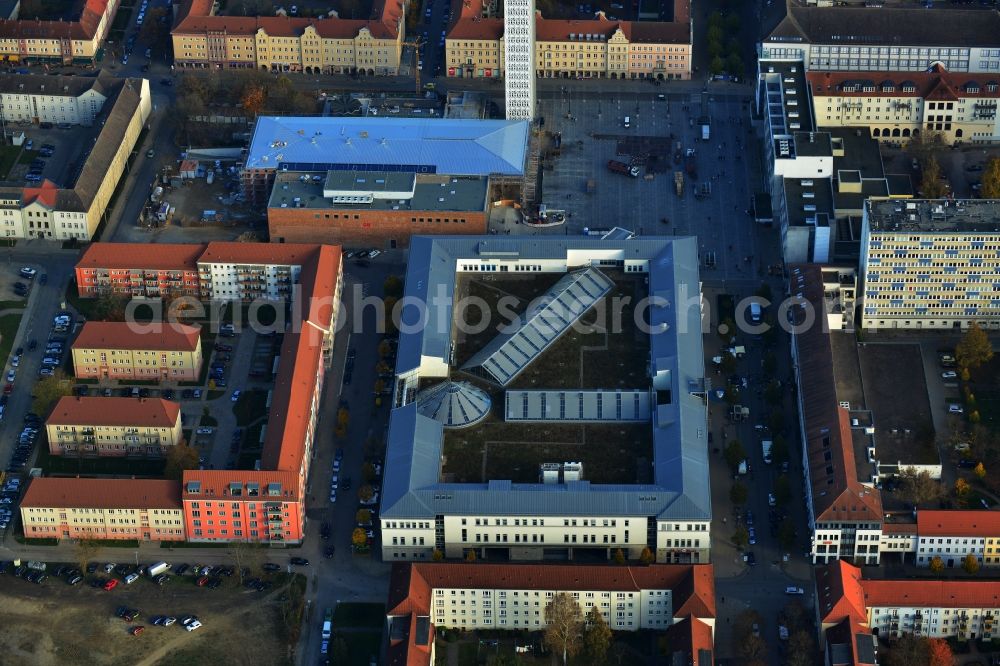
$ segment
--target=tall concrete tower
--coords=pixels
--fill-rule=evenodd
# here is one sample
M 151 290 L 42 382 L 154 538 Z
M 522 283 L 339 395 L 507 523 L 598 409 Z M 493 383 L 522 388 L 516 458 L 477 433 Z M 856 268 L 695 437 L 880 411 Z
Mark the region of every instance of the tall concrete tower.
M 535 7 L 534 0 L 504 0 L 505 84 L 507 119 L 534 119 L 536 109 L 535 75 Z

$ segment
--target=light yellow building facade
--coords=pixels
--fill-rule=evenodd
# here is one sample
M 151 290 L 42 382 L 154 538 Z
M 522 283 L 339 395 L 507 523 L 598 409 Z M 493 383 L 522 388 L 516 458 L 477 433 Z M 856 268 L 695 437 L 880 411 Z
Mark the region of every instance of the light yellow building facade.
M 806 74 L 811 93 L 817 127 L 866 127 L 873 137 L 883 141 L 905 141 L 914 136 L 930 133 L 940 135 L 946 143 L 1000 143 L 1000 117 L 997 112 L 1000 95 L 1000 77 L 990 74 L 951 74 L 939 63 L 926 72 L 831 72 L 811 71 Z
M 537 76 L 541 78 L 691 79 L 691 44 L 689 23 L 635 23 L 609 20 L 600 13 L 598 19 L 583 21 L 551 20 L 537 16 L 535 58 Z M 503 22 L 499 19 L 462 18 L 453 28 L 446 41 L 446 59 L 447 75 L 453 77 L 503 77 L 506 68 L 504 58 Z
M 200 328 L 176 324 L 136 326 L 134 331 L 127 322 L 86 322 L 72 347 L 74 373 L 77 378 L 89 378 L 101 380 L 198 381 L 202 363 Z
M 186 7 L 187 14 L 172 31 L 174 62 L 179 67 L 253 68 L 271 71 L 340 74 L 394 75 L 398 74 L 405 33 L 400 5 L 389 0 L 382 8 L 380 18 L 369 21 L 317 18 L 215 16 L 213 4 L 196 0 Z
M 125 397 L 63 397 L 57 404 L 45 423 L 50 453 L 54 455 L 141 456 L 162 457 L 169 448 L 182 443 L 181 413 L 178 403 L 157 399 L 137 399 Z
M 117 0 L 86 0 L 79 17 L 74 21 L 52 20 L 21 20 L 13 18 L 0 19 L 0 54 L 7 62 L 48 62 L 93 64 L 112 24 L 119 4 Z
M 183 541 L 185 537 L 183 511 L 180 500 L 180 485 L 177 481 L 154 479 L 39 478 L 33 478 L 20 504 L 20 510 L 25 536 L 31 538 L 167 541 Z

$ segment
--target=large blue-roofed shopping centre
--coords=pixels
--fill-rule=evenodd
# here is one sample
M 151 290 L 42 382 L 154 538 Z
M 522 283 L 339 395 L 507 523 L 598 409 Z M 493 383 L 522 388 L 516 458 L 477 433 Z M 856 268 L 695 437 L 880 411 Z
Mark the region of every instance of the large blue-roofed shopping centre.
M 264 116 L 257 119 L 245 164 L 245 183 L 252 184 L 250 194 L 257 200 L 264 196 L 277 171 L 308 172 L 345 171 L 372 171 L 443 175 L 522 178 L 525 174 L 530 135 L 528 121 L 426 118 Z

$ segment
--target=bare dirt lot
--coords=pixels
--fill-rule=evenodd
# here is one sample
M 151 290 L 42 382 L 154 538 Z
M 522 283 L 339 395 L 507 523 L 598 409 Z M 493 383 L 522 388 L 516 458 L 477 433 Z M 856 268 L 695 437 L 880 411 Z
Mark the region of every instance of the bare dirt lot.
M 2 663 L 34 664 L 39 666 L 77 664 L 137 665 L 258 664 L 291 664 L 286 648 L 283 609 L 297 596 L 286 576 L 275 577 L 275 586 L 265 594 L 240 588 L 238 575 L 224 580 L 223 586 L 215 590 L 197 587 L 192 576 L 179 576 L 161 588 L 144 579 L 109 592 L 92 588 L 85 582 L 72 588 L 59 578 L 51 577 L 39 586 L 8 574 L 0 581 L 0 645 L 4 645 Z M 204 626 L 190 633 L 179 622 L 169 627 L 153 626 L 149 619 L 157 614 L 178 617 L 195 614 Z M 115 609 L 122 605 L 141 610 L 140 618 L 131 624 L 115 616 Z M 131 636 L 128 628 L 138 625 L 146 627 L 140 636 Z

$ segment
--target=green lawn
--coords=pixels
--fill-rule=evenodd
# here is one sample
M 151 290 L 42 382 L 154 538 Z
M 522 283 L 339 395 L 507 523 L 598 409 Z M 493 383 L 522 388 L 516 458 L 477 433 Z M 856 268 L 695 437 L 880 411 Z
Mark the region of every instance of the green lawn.
M 19 159 L 17 160 L 19 164 L 30 164 L 38 155 L 38 151 L 34 150 L 26 150 L 26 149 L 21 152 Z
M 11 169 L 16 163 L 21 152 L 21 147 L 15 146 L 0 146 L 0 179 L 6 180 Z
M 7 358 L 10 354 L 21 318 L 21 314 L 9 314 L 0 317 L 0 362 L 6 363 Z
M 243 392 L 240 396 L 239 400 L 233 405 L 233 411 L 237 420 L 237 425 L 242 426 L 246 426 L 261 417 L 266 415 L 267 392 L 259 390 L 249 390 Z
M 201 426 L 206 427 L 216 427 L 218 424 L 217 419 L 206 413 L 201 416 L 200 422 Z
M 333 623 L 334 629 L 367 627 L 380 630 L 385 621 L 385 605 L 378 603 L 339 603 L 334 612 Z
M 25 307 L 27 301 L 21 300 L 5 300 L 0 302 L 0 311 L 11 309 L 16 309 Z

